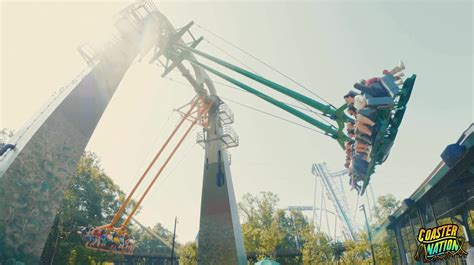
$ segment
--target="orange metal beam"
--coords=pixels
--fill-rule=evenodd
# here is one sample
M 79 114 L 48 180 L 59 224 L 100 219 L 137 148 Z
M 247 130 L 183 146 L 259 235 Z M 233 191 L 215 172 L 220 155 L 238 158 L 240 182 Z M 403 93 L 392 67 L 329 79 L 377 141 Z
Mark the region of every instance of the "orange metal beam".
M 199 114 L 193 121 L 174 148 L 155 176 L 152 181 L 148 186 L 144 193 L 142 195 L 138 202 L 123 224 L 122 227 L 126 227 L 129 223 L 131 219 L 131 218 L 138 209 L 140 206 L 143 200 L 146 196 L 152 187 L 163 171 L 164 169 L 187 136 L 192 129 L 200 119 L 202 115 L 206 114 L 209 109 L 211 106 L 211 104 L 203 104 L 199 110 Z M 188 117 L 184 116 L 183 119 L 184 120 Z
M 178 143 L 173 150 L 161 167 L 153 179 L 151 183 L 150 183 L 145 191 L 126 220 L 123 225 L 123 226 L 127 226 L 130 221 L 131 218 L 139 207 L 153 185 L 161 174 L 164 169 L 175 153 L 187 136 L 197 122 L 196 118 L 188 128 L 185 133 L 181 138 Z
M 118 220 L 121 216 L 125 210 L 133 195 L 145 177 L 149 172 L 153 165 L 162 153 L 173 137 L 184 122 L 192 112 L 196 106 L 199 101 L 197 97 L 192 100 L 190 109 L 186 113 L 175 128 L 171 134 L 150 163 L 140 178 L 121 206 L 119 210 L 115 215 L 111 222 L 108 226 L 108 228 L 112 227 Z

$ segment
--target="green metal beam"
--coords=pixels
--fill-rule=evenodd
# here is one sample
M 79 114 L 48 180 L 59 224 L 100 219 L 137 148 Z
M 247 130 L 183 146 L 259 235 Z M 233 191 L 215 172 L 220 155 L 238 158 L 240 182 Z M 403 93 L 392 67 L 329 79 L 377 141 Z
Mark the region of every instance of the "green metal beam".
M 312 107 L 320 111 L 325 115 L 334 120 L 336 120 L 340 114 L 333 106 L 326 104 L 321 103 L 313 99 L 306 96 L 281 85 L 237 66 L 227 62 L 203 52 L 193 48 L 180 44 L 176 44 L 179 48 L 193 53 L 203 57 L 231 70 L 236 72 L 260 83 L 279 92 L 284 94 Z
M 327 125 L 300 111 L 286 104 L 263 93 L 216 70 L 195 60 L 188 59 L 188 61 L 225 80 L 241 88 L 274 105 L 284 110 L 309 123 L 324 131 L 328 135 L 333 138 L 337 140 L 339 144 L 343 147 L 345 141 L 353 141 L 345 135 L 340 133 L 341 130 L 331 125 Z

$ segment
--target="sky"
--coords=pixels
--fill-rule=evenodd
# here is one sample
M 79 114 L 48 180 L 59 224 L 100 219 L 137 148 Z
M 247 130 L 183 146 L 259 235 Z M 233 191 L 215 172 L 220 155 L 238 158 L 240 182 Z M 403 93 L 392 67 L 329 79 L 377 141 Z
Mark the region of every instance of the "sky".
M 471 1 L 296 1 L 280 2 L 258 1 L 160 1 L 157 6 L 177 28 L 193 21 L 202 27 L 192 26 L 193 34 L 207 39 L 198 48 L 232 62 L 239 64 L 225 53 L 231 54 L 260 74 L 300 92 L 311 95 L 264 65 L 202 29 L 206 28 L 290 76 L 336 106 L 343 105 L 342 97 L 358 80 L 380 75 L 382 70 L 397 65 L 400 59 L 405 62 L 407 75 L 417 74 L 417 81 L 403 122 L 389 158 L 372 177 L 371 185 L 376 197 L 390 193 L 401 200 L 411 195 L 435 167 L 445 146 L 455 141 L 473 120 L 473 5 Z M 18 129 L 41 108 L 54 92 L 74 78 L 87 65 L 76 50 L 81 43 L 99 41 L 110 29 L 113 15 L 130 2 L 93 1 L 1 1 L 0 128 Z M 239 201 L 245 193 L 258 194 L 263 191 L 271 191 L 280 197 L 279 207 L 313 204 L 314 178 L 311 174 L 311 164 L 324 161 L 333 172 L 343 168 L 344 153 L 331 138 L 248 109 L 232 102 L 227 102 L 236 115 L 233 127 L 240 137 L 240 146 L 230 149 L 232 156 L 231 168 L 236 197 Z M 160 77 L 163 69 L 145 62 L 136 62 L 128 71 L 103 116 L 86 149 L 98 153 L 105 171 L 127 193 L 180 117 L 172 110 L 187 103 L 193 95 L 190 88 Z M 171 230 L 175 215 L 179 217 L 178 240 L 184 242 L 194 239 L 198 230 L 204 151 L 195 141 L 195 135 L 191 134 L 148 196 L 137 219 L 148 226 L 160 222 Z M 218 95 L 303 124 L 303 122 L 249 94 L 216 84 Z M 264 92 L 288 102 L 295 102 L 262 87 Z M 171 78 L 184 82 L 179 74 L 171 73 Z M 356 197 L 351 193 L 350 202 Z

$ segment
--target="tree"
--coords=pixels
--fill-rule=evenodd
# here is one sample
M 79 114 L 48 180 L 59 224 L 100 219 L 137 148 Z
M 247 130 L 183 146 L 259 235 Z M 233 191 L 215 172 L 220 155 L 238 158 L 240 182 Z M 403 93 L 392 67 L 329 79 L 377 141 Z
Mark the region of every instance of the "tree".
M 329 243 L 329 238 L 325 233 L 321 232 L 308 231 L 308 234 L 306 235 L 307 239 L 302 250 L 302 260 L 303 264 L 307 265 L 318 264 L 323 264 L 331 262 L 332 258 L 332 249 Z
M 100 161 L 95 154 L 88 152 L 83 155 L 78 164 L 77 170 L 75 175 L 72 179 L 69 187 L 64 194 L 64 199 L 55 220 L 41 257 L 42 263 L 53 264 L 90 264 L 95 261 L 123 261 L 123 256 L 90 250 L 84 247 L 81 237 L 77 233 L 79 226 L 86 226 L 90 224 L 96 226 L 108 223 L 119 208 L 124 196 L 124 194 L 103 171 L 100 166 Z
M 124 262 L 123 255 L 101 252 L 89 249 L 84 246 L 81 237 L 77 232 L 79 227 L 90 225 L 97 226 L 109 223 L 125 199 L 125 195 L 118 186 L 114 184 L 111 178 L 105 174 L 101 167 L 99 158 L 93 153 L 87 152 L 79 161 L 76 173 L 72 179 L 69 188 L 65 191 L 64 198 L 49 235 L 41 259 L 42 263 L 53 264 L 93 264 L 104 261 L 115 262 Z M 168 230 L 158 223 L 147 231 L 142 228 L 138 228 L 131 224 L 127 227 L 129 233 L 137 240 L 135 253 L 169 256 L 171 249 L 150 233 L 156 234 L 170 244 L 172 240 L 172 232 Z M 129 212 L 136 204 L 133 199 L 124 212 Z M 123 215 L 117 223 L 121 223 L 125 220 Z
M 241 214 L 246 222 L 242 224 L 242 233 L 243 235 L 245 248 L 248 253 L 255 253 L 257 258 L 268 257 L 275 258 L 277 246 L 283 242 L 284 236 L 284 232 L 281 228 L 280 223 L 281 214 L 277 214 L 276 207 L 277 203 L 279 200 L 277 196 L 270 192 L 263 192 L 261 198 L 249 194 L 245 194 L 242 201 L 238 205 Z
M 344 242 L 345 251 L 342 260 L 347 264 L 367 264 L 368 262 L 367 260 L 370 256 L 370 247 L 367 235 L 368 234 L 364 232 L 362 232 L 357 235 L 358 240 L 348 240 Z
M 139 254 L 148 254 L 165 256 L 170 255 L 171 251 L 170 245 L 172 244 L 173 237 L 173 233 L 169 230 L 163 227 L 161 223 L 157 223 L 156 225 L 151 228 L 148 228 L 148 231 L 141 227 L 135 230 L 133 234 L 137 242 L 136 247 L 134 253 Z M 177 242 L 175 248 L 178 249 L 179 245 Z
M 380 231 L 379 228 L 388 218 L 392 214 L 400 207 L 400 201 L 395 198 L 392 194 L 388 194 L 383 196 L 379 196 L 377 199 L 377 204 L 375 210 L 375 222 L 372 226 L 377 227 L 374 240 L 376 242 L 374 245 L 374 250 L 376 258 L 382 264 L 396 263 L 395 260 L 398 256 L 397 249 L 396 237 L 393 231 L 386 230 Z
M 329 262 L 332 258 L 332 250 L 327 236 L 320 232 L 315 232 L 314 227 L 303 214 L 301 211 L 295 210 L 288 212 L 281 209 L 277 209 L 278 196 L 270 192 L 264 192 L 258 197 L 246 193 L 239 205 L 240 214 L 243 220 L 242 229 L 244 243 L 247 253 L 254 256 L 259 259 L 265 256 L 275 259 L 282 264 L 320 264 L 325 262 Z
M 400 205 L 400 201 L 399 201 L 391 194 L 386 194 L 388 195 L 380 196 L 377 199 L 377 204 L 374 211 L 373 216 L 375 220 L 375 225 L 382 225 L 387 219 L 389 215 L 393 214 L 393 213 Z
M 372 233 L 372 242 L 376 259 L 379 264 L 391 264 L 397 252 L 396 238 L 392 232 L 383 230 L 379 228 L 395 210 L 399 207 L 400 203 L 391 193 L 377 198 L 377 204 L 374 210 L 374 223 L 369 225 Z M 348 241 L 344 242 L 346 250 L 343 257 L 345 262 L 351 264 L 365 264 L 368 262 L 363 260 L 370 258 L 370 252 L 368 251 L 370 247 L 366 231 L 358 235 L 359 240 L 355 241 Z
M 346 249 L 343 243 L 339 241 L 338 241 L 331 244 L 332 254 L 335 260 L 339 263 L 340 259 L 341 260 L 344 253 Z
M 182 246 L 179 250 L 179 264 L 182 265 L 197 265 L 197 244 L 194 242 L 189 242 Z

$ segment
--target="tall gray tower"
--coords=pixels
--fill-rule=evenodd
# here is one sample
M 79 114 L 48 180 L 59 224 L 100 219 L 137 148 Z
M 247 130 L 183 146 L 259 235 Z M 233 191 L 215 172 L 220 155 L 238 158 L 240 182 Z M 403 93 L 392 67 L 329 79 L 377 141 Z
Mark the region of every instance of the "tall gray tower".
M 16 148 L 9 151 L 0 158 L 0 264 L 18 261 L 28 264 L 39 264 L 41 254 L 57 212 L 63 199 L 64 192 L 75 173 L 77 164 L 104 111 L 130 65 L 139 53 L 147 52 L 156 42 L 159 36 L 159 22 L 151 18 L 154 11 L 150 3 L 142 2 L 127 7 L 119 14 L 116 23 L 116 32 L 104 47 L 81 46 L 79 50 L 90 66 L 84 72 L 52 98 L 41 111 L 10 139 L 8 143 L 16 144 Z
M 230 158 L 227 149 L 238 145 L 238 137 L 229 125 L 233 122 L 233 115 L 229 108 L 218 97 L 214 97 L 215 103 L 209 112 L 209 124 L 208 128 L 198 135 L 198 143 L 205 147 L 205 153 L 201 208 L 200 224 L 198 238 L 198 264 L 209 265 L 234 264 L 247 265 L 247 260 L 243 242 L 237 206 L 232 182 L 232 178 L 230 168 Z

